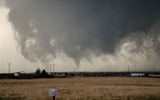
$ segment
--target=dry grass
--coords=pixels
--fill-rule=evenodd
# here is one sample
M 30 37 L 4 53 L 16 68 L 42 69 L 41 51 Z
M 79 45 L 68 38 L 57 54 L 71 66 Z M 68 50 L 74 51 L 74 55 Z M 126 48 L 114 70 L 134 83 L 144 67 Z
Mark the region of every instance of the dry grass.
M 160 100 L 160 79 L 158 78 L 149 78 L 129 77 L 85 77 L 77 77 L 73 78 L 69 78 L 51 79 L 36 79 L 12 80 L 10 79 L 0 80 L 0 100 L 51 100 L 51 98 L 48 94 L 49 87 L 50 88 L 57 88 L 59 93 L 57 97 L 56 96 L 57 100 Z

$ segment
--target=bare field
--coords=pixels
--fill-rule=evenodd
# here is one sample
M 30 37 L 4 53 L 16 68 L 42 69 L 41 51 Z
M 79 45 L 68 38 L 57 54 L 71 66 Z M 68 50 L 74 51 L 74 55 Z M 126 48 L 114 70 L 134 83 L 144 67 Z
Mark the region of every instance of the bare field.
M 160 100 L 160 78 L 154 78 L 134 77 L 76 77 L 74 78 L 69 78 L 49 79 L 25 79 L 21 80 L 11 79 L 6 79 L 0 80 L 0 100 L 52 100 L 52 99 L 48 94 L 49 87 L 50 88 L 57 88 L 59 92 L 57 98 L 56 96 L 56 100 Z

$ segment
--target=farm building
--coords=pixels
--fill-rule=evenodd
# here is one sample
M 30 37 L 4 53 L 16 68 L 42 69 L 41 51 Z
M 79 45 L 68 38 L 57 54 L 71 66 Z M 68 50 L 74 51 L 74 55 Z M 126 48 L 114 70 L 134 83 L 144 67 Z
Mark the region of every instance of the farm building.
M 160 74 L 150 74 L 147 76 L 151 77 L 160 78 Z
M 146 75 L 143 73 L 131 73 L 131 76 L 134 77 L 142 77 Z

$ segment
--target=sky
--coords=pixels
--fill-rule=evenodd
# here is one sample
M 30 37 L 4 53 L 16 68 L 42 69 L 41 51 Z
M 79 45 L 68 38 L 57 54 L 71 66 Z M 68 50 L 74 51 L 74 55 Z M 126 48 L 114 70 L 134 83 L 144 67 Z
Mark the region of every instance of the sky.
M 28 0 L 0 0 L 0 72 L 8 72 L 8 63 L 11 63 L 11 72 L 23 71 L 30 72 L 34 72 L 38 68 L 49 70 L 49 65 L 54 66 L 54 71 L 127 71 L 130 65 L 130 71 L 160 71 L 160 6 L 159 8 L 160 2 L 159 0 L 150 1 L 152 0 L 100 0 L 102 1 L 94 0 L 81 0 L 77 1 L 73 0 Z

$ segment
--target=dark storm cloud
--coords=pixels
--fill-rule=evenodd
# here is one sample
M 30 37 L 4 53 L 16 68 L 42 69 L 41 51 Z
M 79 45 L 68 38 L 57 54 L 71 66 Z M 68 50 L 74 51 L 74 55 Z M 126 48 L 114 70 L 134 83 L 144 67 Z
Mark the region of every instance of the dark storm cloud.
M 115 48 L 119 42 L 126 37 L 130 35 L 130 33 L 137 32 L 146 32 L 144 33 L 139 33 L 138 37 L 133 39 L 137 40 L 137 45 L 140 45 L 143 37 L 149 34 L 152 36 L 152 33 L 147 32 L 154 23 L 160 19 L 160 0 L 6 0 L 6 5 L 10 10 L 8 17 L 14 28 L 18 32 L 16 38 L 19 44 L 21 51 L 25 58 L 35 61 L 40 59 L 41 60 L 47 60 L 47 56 L 51 55 L 56 58 L 56 52 L 64 52 L 68 56 L 74 59 L 78 63 L 83 58 L 89 58 L 89 53 L 91 52 L 98 56 L 104 54 L 114 54 Z M 155 33 L 154 36 L 156 37 L 159 33 Z

